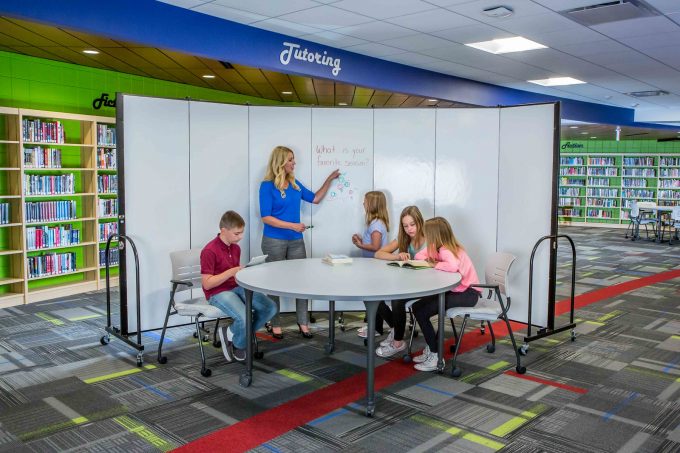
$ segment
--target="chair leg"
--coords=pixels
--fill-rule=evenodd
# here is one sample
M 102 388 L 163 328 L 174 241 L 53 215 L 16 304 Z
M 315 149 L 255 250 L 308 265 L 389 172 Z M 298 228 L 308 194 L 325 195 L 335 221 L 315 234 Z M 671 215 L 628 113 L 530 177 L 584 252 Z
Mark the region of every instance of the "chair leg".
M 516 369 L 517 373 L 522 374 L 526 373 L 526 367 L 521 365 L 519 349 L 517 347 L 513 332 L 509 321 L 506 316 L 502 319 L 505 321 L 508 331 L 513 347 L 516 357 L 517 362 Z
M 214 347 L 219 347 L 221 346 L 221 342 L 219 339 L 218 335 L 218 331 L 220 320 L 220 318 L 217 318 L 215 324 L 213 335 L 213 343 L 212 343 Z
M 457 341 L 454 353 L 452 360 L 452 364 L 451 375 L 454 377 L 459 377 L 462 373 L 461 369 L 456 366 L 456 361 L 460 346 L 462 343 L 462 338 L 465 332 L 465 328 L 467 320 L 469 317 L 469 315 L 465 315 L 462 322 L 461 331 L 461 335 L 458 341 Z
M 480 334 L 483 335 L 485 334 L 485 326 L 484 321 L 481 321 L 480 324 Z
M 414 321 L 414 317 L 413 313 L 409 308 L 410 324 L 410 336 L 408 344 L 407 355 L 409 357 L 411 356 L 412 350 L 412 344 L 416 329 Z
M 490 321 L 486 321 L 487 325 L 488 325 L 491 337 L 491 341 L 492 340 L 490 344 L 487 344 L 486 348 L 488 353 L 491 353 L 495 352 L 495 340 L 496 342 L 495 336 L 492 325 Z
M 198 337 L 199 348 L 201 356 L 201 374 L 205 377 L 209 377 L 211 374 L 211 370 L 206 367 L 205 355 L 202 342 L 202 338 L 200 334 L 201 328 L 199 324 L 199 316 L 195 316 L 195 322 L 196 332 Z
M 162 349 L 164 341 L 165 334 L 167 329 L 167 326 L 172 309 L 172 300 L 173 299 L 169 300 L 165 318 L 162 330 L 157 353 L 157 359 L 158 363 L 163 364 L 167 363 L 167 357 L 162 355 Z
M 457 332 L 454 322 L 453 318 L 449 318 L 450 320 L 450 322 L 456 342 L 457 343 L 459 338 Z

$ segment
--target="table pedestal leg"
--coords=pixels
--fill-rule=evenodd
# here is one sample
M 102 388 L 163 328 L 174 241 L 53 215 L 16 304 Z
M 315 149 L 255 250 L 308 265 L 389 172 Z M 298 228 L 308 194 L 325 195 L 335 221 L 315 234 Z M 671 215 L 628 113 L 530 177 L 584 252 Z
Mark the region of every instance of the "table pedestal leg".
M 329 300 L 329 335 L 328 342 L 325 346 L 326 353 L 331 354 L 334 352 L 335 332 L 335 301 Z
M 439 312 L 438 321 L 438 359 L 437 370 L 439 374 L 443 373 L 445 363 L 443 358 L 444 352 L 445 322 L 446 313 L 445 304 L 445 293 L 440 293 L 438 297 Z
M 375 353 L 375 320 L 379 301 L 365 302 L 367 321 L 368 326 L 367 331 L 367 400 L 366 415 L 369 417 L 373 417 L 375 410 L 374 383 Z
M 252 382 L 253 347 L 252 316 L 252 301 L 253 293 L 251 290 L 245 289 L 246 303 L 245 301 L 246 335 L 246 370 L 240 377 L 239 382 L 241 386 L 246 387 L 250 386 Z

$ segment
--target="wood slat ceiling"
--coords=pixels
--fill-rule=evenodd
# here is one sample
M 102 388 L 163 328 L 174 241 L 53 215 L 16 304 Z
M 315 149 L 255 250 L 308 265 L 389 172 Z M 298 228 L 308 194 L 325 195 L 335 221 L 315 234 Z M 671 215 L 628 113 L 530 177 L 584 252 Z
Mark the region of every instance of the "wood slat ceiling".
M 427 106 L 448 107 L 464 107 L 469 105 L 448 101 L 431 102 L 422 97 L 381 91 L 322 79 L 292 75 L 235 64 L 228 68 L 218 61 L 168 50 L 143 46 L 138 44 L 114 40 L 71 30 L 0 16 L 0 50 L 42 58 L 153 78 L 258 97 L 281 102 L 293 102 L 311 105 L 349 105 L 357 107 L 422 107 Z M 86 49 L 95 49 L 99 51 L 99 55 L 86 55 L 81 52 Z M 203 75 L 215 75 L 213 79 L 205 79 Z

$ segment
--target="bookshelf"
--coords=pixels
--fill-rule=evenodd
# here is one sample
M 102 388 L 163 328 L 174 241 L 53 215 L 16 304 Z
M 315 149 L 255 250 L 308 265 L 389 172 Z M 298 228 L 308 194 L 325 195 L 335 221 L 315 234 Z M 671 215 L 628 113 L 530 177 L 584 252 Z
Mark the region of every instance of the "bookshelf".
M 113 205 L 117 205 L 117 187 L 115 119 L 111 118 L 27 109 L 0 107 L 0 308 L 85 292 L 104 288 L 103 266 L 100 261 L 101 233 L 117 232 L 117 210 L 111 209 L 101 216 L 99 206 L 102 199 Z M 117 268 L 111 273 L 117 275 Z M 111 282 L 117 285 L 117 278 Z
M 560 182 L 558 192 L 558 218 L 561 224 L 577 224 L 593 226 L 616 226 L 627 227 L 630 209 L 633 201 L 651 201 L 663 206 L 671 206 L 680 205 L 680 153 L 671 151 L 634 153 L 618 152 L 562 152 L 560 156 Z

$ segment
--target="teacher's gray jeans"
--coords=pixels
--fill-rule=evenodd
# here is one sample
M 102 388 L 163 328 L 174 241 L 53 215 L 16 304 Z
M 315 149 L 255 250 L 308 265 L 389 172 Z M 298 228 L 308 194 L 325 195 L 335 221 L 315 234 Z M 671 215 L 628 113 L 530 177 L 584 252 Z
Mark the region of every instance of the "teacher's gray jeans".
M 291 240 L 274 239 L 269 237 L 263 236 L 261 244 L 262 253 L 268 255 L 267 262 L 297 259 L 306 259 L 306 253 L 305 244 L 303 239 Z M 297 322 L 301 325 L 308 325 L 308 299 L 296 299 L 296 306 Z M 272 326 L 277 327 L 281 327 L 280 314 L 280 301 L 278 296 L 270 296 L 277 304 L 279 311 L 271 320 Z

